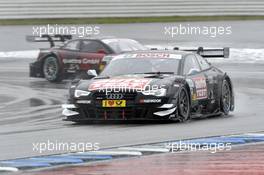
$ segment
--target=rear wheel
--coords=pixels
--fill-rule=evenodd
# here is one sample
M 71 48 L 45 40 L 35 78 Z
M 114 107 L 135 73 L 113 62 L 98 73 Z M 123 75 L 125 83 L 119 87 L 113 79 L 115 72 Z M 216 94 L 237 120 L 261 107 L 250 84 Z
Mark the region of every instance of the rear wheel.
M 222 86 L 221 101 L 221 109 L 225 115 L 228 115 L 231 108 L 231 101 L 232 97 L 231 90 L 229 83 L 225 80 L 224 79 Z
M 179 94 L 177 108 L 177 114 L 175 114 L 179 117 L 176 119 L 180 122 L 183 122 L 189 119 L 190 117 L 190 100 L 189 95 L 186 89 L 187 88 L 182 88 Z
M 43 66 L 43 73 L 46 79 L 51 82 L 58 82 L 62 80 L 62 76 L 60 70 L 60 68 L 57 58 L 53 56 L 51 56 L 47 57 L 44 61 Z

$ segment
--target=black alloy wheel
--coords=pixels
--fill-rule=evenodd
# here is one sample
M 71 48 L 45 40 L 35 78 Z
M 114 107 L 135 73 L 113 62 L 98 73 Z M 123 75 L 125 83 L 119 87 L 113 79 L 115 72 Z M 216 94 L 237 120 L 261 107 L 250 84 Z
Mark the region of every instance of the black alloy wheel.
M 224 79 L 222 86 L 221 102 L 221 108 L 224 114 L 227 115 L 228 115 L 231 108 L 231 102 L 232 96 L 230 87 L 229 83 L 225 80 Z
M 56 58 L 52 56 L 49 57 L 48 57 L 44 60 L 43 67 L 43 72 L 46 79 L 51 82 L 58 82 L 62 80 L 62 78 L 60 74 L 60 69 L 59 64 L 57 58 Z
M 177 118 L 179 122 L 184 122 L 190 118 L 190 100 L 189 95 L 186 89 L 187 88 L 182 88 L 180 91 L 179 95 L 177 109 L 178 107 L 177 113 L 178 111 L 178 118 Z

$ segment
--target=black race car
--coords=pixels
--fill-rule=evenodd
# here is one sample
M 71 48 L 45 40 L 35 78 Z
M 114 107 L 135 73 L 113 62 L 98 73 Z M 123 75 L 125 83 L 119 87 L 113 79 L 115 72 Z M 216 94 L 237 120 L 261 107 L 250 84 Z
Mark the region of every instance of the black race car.
M 205 52 L 199 54 L 183 51 L 138 51 L 115 56 L 101 73 L 97 77 L 94 70 L 89 70 L 88 74 L 96 76 L 89 80 L 75 80 L 70 87 L 68 104 L 62 105 L 63 111 L 63 115 L 66 116 L 65 120 L 79 122 L 93 120 L 170 120 L 183 122 L 187 120 L 191 117 L 198 117 L 222 114 L 228 115 L 229 111 L 234 111 L 234 95 L 232 83 L 230 77 L 225 73 L 213 66 L 204 58 L 200 55 L 206 55 Z
M 43 35 L 41 36 L 27 36 L 27 41 L 32 42 L 49 42 L 51 48 L 45 49 L 40 49 L 39 55 L 36 61 L 30 64 L 30 77 L 34 77 L 45 78 L 49 81 L 53 82 L 57 82 L 67 78 L 86 75 L 87 70 L 91 69 L 95 69 L 99 72 L 103 69 L 105 64 L 102 60 L 105 55 L 113 55 L 125 52 L 133 51 L 138 50 L 146 50 L 147 48 L 138 42 L 134 40 L 125 38 L 105 37 L 101 38 L 84 38 L 72 39 L 72 35 Z M 63 42 L 63 45 L 59 46 L 55 46 L 55 42 Z

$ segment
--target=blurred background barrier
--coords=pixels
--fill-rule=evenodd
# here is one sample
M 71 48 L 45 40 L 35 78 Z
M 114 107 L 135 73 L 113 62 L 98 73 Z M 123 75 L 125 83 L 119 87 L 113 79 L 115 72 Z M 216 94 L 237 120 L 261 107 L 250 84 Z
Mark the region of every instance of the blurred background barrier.
M 16 19 L 39 18 L 83 18 L 106 17 L 142 17 L 165 16 L 211 16 L 234 15 L 264 15 L 264 0 L 0 0 L 0 19 Z

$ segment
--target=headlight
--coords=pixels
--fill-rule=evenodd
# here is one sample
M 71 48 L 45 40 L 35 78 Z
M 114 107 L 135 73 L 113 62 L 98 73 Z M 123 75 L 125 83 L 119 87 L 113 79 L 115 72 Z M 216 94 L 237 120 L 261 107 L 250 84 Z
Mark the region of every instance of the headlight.
M 87 96 L 91 93 L 89 91 L 77 90 L 75 90 L 74 95 L 77 99 L 78 98 L 82 96 Z
M 160 88 L 162 89 L 151 90 L 147 90 L 142 92 L 142 94 L 147 95 L 152 95 L 160 97 L 162 96 L 166 96 L 166 94 L 167 90 L 164 88 Z

